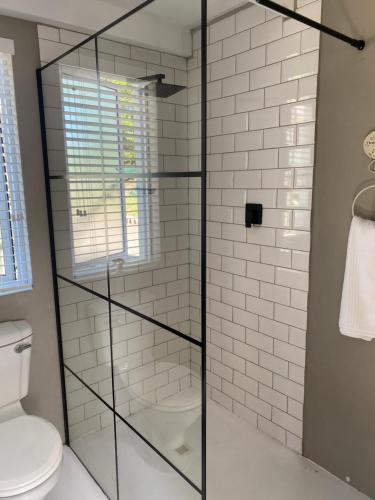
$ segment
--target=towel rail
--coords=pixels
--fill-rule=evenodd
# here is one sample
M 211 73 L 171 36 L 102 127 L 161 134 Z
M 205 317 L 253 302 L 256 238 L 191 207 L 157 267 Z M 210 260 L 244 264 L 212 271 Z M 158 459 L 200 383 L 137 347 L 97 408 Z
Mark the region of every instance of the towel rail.
M 302 15 L 272 0 L 250 0 L 281 14 L 296 20 L 320 31 L 331 36 L 351 45 L 359 50 L 363 50 L 365 47 L 365 41 L 361 39 L 355 39 L 317 22 L 312 19 Z
M 362 194 L 366 192 L 371 189 L 375 189 L 375 185 L 370 185 L 360 190 L 355 197 L 353 201 L 352 208 L 352 215 L 354 218 L 355 214 L 355 207 L 356 203 Z

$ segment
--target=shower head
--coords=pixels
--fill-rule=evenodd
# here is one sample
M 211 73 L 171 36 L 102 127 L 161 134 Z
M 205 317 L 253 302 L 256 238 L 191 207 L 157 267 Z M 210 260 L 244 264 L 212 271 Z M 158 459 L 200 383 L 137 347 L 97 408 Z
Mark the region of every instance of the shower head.
M 156 74 L 152 75 L 138 78 L 141 80 L 148 81 L 155 84 L 156 97 L 161 98 L 167 98 L 187 88 L 184 86 L 172 84 L 165 83 L 161 80 L 165 79 L 165 74 Z

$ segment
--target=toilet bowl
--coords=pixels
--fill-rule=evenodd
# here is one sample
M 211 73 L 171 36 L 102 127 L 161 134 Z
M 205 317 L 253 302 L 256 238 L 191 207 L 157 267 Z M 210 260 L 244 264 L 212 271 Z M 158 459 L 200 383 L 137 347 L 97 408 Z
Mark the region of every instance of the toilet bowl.
M 39 417 L 25 414 L 20 401 L 28 393 L 31 345 L 31 327 L 24 321 L 0 323 L 0 499 L 15 500 L 43 500 L 55 486 L 58 480 L 61 468 L 63 447 L 59 433 L 51 423 Z

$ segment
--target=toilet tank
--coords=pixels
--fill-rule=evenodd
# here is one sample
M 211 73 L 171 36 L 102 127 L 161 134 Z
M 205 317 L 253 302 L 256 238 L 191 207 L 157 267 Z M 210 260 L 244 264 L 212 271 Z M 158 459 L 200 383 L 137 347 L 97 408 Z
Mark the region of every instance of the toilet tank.
M 0 323 L 0 409 L 13 403 L 17 402 L 28 394 L 31 351 L 31 340 L 32 330 L 30 325 L 25 321 L 14 321 L 12 322 Z

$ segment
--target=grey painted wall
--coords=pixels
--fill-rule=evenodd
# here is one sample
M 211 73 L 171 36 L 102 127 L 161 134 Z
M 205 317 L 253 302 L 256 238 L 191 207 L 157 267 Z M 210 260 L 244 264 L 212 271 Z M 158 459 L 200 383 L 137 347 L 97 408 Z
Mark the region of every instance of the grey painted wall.
M 322 36 L 319 103 L 317 126 L 317 154 L 313 203 L 312 249 L 307 355 L 305 410 L 304 415 L 304 455 L 344 479 L 349 475 L 354 486 L 375 498 L 375 476 L 373 471 L 375 462 L 375 342 L 369 343 L 344 337 L 339 334 L 338 321 L 352 201 L 356 192 L 371 181 L 375 184 L 375 176 L 368 173 L 367 166 L 369 161 L 363 152 L 362 142 L 367 133 L 375 128 L 375 2 L 371 0 L 325 0 L 323 4 L 323 22 L 352 36 L 364 36 L 368 43 L 366 50 L 361 53 L 354 49 L 326 36 Z M 375 204 L 371 213 L 375 219 Z
M 33 341 L 30 392 L 23 404 L 26 411 L 43 417 L 54 423 L 63 435 L 63 419 L 54 306 L 45 193 L 37 91 L 35 71 L 40 65 L 39 49 L 36 24 L 7 17 L 0 16 L 0 37 L 12 38 L 15 42 L 14 72 L 24 184 L 34 283 L 33 290 L 0 298 L 0 321 L 24 319 L 31 324 L 34 332 Z

